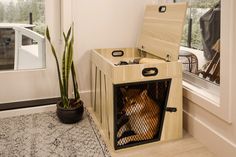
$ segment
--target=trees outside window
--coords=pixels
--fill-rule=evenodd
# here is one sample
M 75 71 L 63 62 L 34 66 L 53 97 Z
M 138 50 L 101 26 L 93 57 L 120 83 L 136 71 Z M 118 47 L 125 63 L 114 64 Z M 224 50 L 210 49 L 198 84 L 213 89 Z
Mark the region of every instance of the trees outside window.
M 173 0 L 173 2 L 180 2 L 187 1 L 189 5 L 187 10 L 187 14 L 185 23 L 181 42 L 182 48 L 180 52 L 180 60 L 183 62 L 184 72 L 190 75 L 194 75 L 207 81 L 214 82 L 212 83 L 220 84 L 220 37 L 218 37 L 220 34 L 220 0 Z M 215 14 L 215 8 L 219 9 L 218 13 Z M 216 27 L 214 28 L 212 23 L 213 19 Z M 207 27 L 211 27 L 210 29 Z
M 41 34 L 44 34 L 45 30 L 45 1 L 43 0 L 0 0 L 0 23 L 22 23 L 29 24 L 30 18 L 30 13 L 32 13 L 32 24 L 35 25 L 34 30 L 35 31 Z

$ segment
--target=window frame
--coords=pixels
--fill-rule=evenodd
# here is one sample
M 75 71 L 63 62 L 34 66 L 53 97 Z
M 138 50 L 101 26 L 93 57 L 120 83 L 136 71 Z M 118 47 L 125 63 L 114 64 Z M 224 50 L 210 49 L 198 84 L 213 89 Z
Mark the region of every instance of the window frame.
M 46 47 L 46 68 L 42 69 L 19 70 L 17 71 L 0 71 L 0 100 L 1 100 L 0 104 L 5 104 L 5 103 L 25 101 L 41 99 L 54 98 L 58 97 L 59 93 L 58 92 L 58 83 L 55 61 L 54 63 L 54 58 L 51 52 L 50 47 L 47 42 Z M 51 35 L 51 39 L 55 45 L 56 50 L 60 50 L 62 44 L 60 32 L 61 32 L 61 0 L 45 0 L 45 17 L 46 25 L 49 27 Z
M 220 86 L 218 90 L 219 94 L 211 94 L 214 93 L 218 93 L 215 91 L 211 92 L 207 92 L 207 93 L 211 95 L 210 97 L 206 94 L 206 88 L 200 88 L 194 83 L 198 83 L 201 81 L 200 78 L 198 80 L 192 77 L 195 81 L 191 83 L 191 80 L 186 80 L 186 77 L 184 73 L 183 88 L 184 97 L 185 97 L 196 104 L 223 120 L 229 123 L 232 123 L 232 113 L 231 109 L 233 104 L 233 98 L 232 94 L 234 89 L 233 88 L 234 83 L 232 78 L 233 74 L 233 52 L 236 47 L 233 43 L 234 39 L 235 28 L 235 15 L 234 7 L 236 7 L 236 3 L 232 0 L 221 0 L 221 64 L 220 69 L 221 73 L 220 74 L 221 81 Z M 217 90 L 213 88 L 211 89 L 212 83 L 206 81 L 207 86 L 207 90 L 208 90 Z M 217 96 L 218 100 L 214 100 Z

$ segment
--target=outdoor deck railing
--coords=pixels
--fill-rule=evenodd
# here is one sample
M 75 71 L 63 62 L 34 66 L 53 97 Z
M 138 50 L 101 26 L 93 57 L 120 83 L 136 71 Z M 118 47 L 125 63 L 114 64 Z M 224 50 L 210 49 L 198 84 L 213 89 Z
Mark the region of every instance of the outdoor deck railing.
M 13 28 L 15 31 L 15 53 L 14 70 L 29 69 L 33 69 L 44 68 L 46 67 L 46 63 L 45 44 L 45 37 L 29 29 L 22 27 L 15 27 Z M 38 44 L 26 45 L 22 45 L 22 37 L 25 36 L 31 39 L 35 42 Z

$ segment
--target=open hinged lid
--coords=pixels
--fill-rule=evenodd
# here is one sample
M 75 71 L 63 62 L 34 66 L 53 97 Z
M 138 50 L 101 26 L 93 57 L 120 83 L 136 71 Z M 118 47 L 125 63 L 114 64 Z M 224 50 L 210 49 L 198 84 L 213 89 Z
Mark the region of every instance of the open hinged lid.
M 170 3 L 172 4 L 154 5 L 148 5 L 145 10 L 144 19 L 142 30 L 138 42 L 138 48 L 142 50 L 164 59 L 170 61 L 177 61 L 178 59 L 179 50 L 181 38 L 182 36 L 183 26 L 185 19 L 187 3 Z

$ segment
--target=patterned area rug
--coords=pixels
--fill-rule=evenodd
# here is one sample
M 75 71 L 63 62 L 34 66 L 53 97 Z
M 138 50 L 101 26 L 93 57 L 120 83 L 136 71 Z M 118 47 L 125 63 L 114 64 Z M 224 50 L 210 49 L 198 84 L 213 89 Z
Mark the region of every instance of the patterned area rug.
M 88 114 L 84 114 L 83 120 L 78 123 L 74 124 L 63 124 L 59 122 L 55 112 L 46 112 L 44 113 L 40 113 L 0 119 L 0 157 L 26 156 L 39 157 L 48 157 L 46 156 L 55 157 L 59 157 L 57 156 L 66 157 L 110 157 L 109 153 L 93 121 Z

